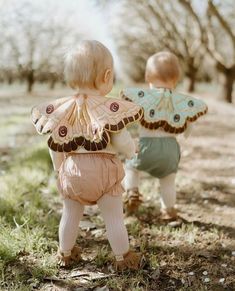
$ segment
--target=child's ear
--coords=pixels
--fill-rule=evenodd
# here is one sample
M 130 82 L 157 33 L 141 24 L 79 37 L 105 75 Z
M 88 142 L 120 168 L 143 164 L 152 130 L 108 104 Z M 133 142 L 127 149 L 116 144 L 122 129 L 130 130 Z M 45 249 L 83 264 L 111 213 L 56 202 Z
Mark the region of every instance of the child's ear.
M 108 83 L 110 79 L 112 74 L 112 70 L 111 69 L 107 69 L 104 74 L 104 75 L 103 79 L 104 83 Z

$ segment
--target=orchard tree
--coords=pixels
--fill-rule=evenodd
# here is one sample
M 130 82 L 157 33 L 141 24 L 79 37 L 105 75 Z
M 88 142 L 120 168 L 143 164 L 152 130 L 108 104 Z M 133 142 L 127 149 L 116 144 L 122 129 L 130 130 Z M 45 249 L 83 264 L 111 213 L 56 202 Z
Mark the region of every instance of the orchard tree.
M 207 17 L 206 21 L 203 23 L 198 14 L 197 14 L 190 1 L 186 0 L 178 0 L 184 7 L 188 12 L 191 17 L 196 21 L 201 31 L 201 42 L 209 55 L 215 62 L 217 71 L 223 76 L 223 97 L 227 102 L 232 103 L 232 99 L 233 87 L 235 76 L 235 37 L 234 24 L 235 8 L 234 1 L 227 0 L 225 1 L 221 1 L 219 5 L 215 5 L 214 1 L 210 0 L 207 0 L 207 9 L 206 13 Z
M 189 80 L 189 92 L 194 90 L 198 71 L 202 63 L 205 54 L 205 50 L 201 43 L 201 31 L 198 27 L 196 21 L 191 19 L 186 11 L 177 2 L 172 0 L 162 1 L 143 1 L 145 0 L 131 1 L 123 0 L 120 5 L 114 24 L 114 36 L 117 42 L 118 48 L 122 58 L 126 72 L 136 81 L 143 81 L 146 60 L 152 54 L 160 50 L 169 50 L 175 53 L 179 58 L 183 65 L 185 74 Z
M 55 7 L 42 5 L 38 2 L 26 1 L 10 1 L 0 9 L 0 26 L 2 46 L 1 51 L 7 52 L 6 57 L 3 61 L 2 68 L 6 67 L 8 70 L 15 71 L 19 77 L 21 79 L 27 82 L 27 91 L 31 93 L 33 86 L 39 75 L 47 74 L 52 83 L 55 82 L 55 76 L 61 75 L 61 66 L 62 46 L 66 44 L 66 38 L 71 37 L 72 33 L 69 34 L 70 30 L 64 18 L 60 19 L 56 14 Z
M 210 79 L 215 79 L 218 75 L 222 75 L 223 79 L 223 98 L 228 102 L 232 102 L 233 85 L 235 76 L 235 34 L 234 30 L 235 24 L 235 6 L 233 0 L 217 1 L 216 3 L 212 0 L 205 0 L 203 9 L 204 11 L 198 9 L 194 1 L 188 0 L 168 0 L 164 1 L 156 0 L 151 0 L 147 1 L 141 0 L 123 0 L 118 3 L 116 16 L 113 20 L 113 35 L 116 41 L 118 49 L 125 73 L 137 82 L 143 81 L 146 60 L 149 56 L 157 51 L 166 49 L 175 53 L 179 58 L 184 68 L 185 75 L 189 80 L 188 90 L 192 92 L 195 88 L 195 81 L 202 76 L 206 76 Z M 216 66 L 212 71 L 211 60 L 215 62 Z M 206 69 L 202 73 L 202 67 Z

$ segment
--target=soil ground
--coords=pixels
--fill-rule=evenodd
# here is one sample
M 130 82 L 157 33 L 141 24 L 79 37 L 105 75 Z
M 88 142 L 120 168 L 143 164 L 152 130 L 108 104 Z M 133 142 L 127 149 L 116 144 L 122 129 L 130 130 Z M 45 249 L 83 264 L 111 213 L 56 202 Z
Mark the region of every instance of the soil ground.
M 159 188 L 158 181 L 142 173 L 141 178 L 141 191 L 144 196 L 144 202 L 137 214 L 125 218 L 132 247 L 144 253 L 143 269 L 136 272 L 121 275 L 112 272 L 112 257 L 105 236 L 104 224 L 96 207 L 87 207 L 77 241 L 83 250 L 83 262 L 68 271 L 60 270 L 56 264 L 55 255 L 57 247 L 57 231 L 61 209 L 61 202 L 55 187 L 55 178 L 47 151 L 45 138 L 36 135 L 33 127 L 30 122 L 30 110 L 33 105 L 50 98 L 63 96 L 70 93 L 64 88 L 49 91 L 40 87 L 31 95 L 25 95 L 21 88 L 1 88 L 0 93 L 0 225 L 0 290 L 136 290 L 235 290 L 235 129 L 235 106 L 227 104 L 217 99 L 205 87 L 194 94 L 203 97 L 209 106 L 209 113 L 195 124 L 191 136 L 187 139 L 180 137 L 182 156 L 176 182 L 177 188 L 177 202 L 181 220 L 176 223 L 163 223 L 159 218 Z

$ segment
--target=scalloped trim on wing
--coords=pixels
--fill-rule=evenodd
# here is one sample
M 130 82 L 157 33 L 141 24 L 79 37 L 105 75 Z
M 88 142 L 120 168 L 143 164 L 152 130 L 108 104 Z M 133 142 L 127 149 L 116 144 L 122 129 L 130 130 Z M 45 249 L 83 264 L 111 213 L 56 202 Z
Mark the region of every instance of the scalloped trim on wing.
M 165 132 L 167 132 L 177 134 L 183 133 L 187 128 L 187 122 L 194 122 L 201 116 L 206 114 L 208 110 L 208 108 L 207 108 L 202 112 L 200 112 L 195 115 L 192 117 L 187 117 L 185 122 L 183 126 L 181 127 L 175 127 L 171 126 L 168 122 L 163 120 L 156 122 L 148 122 L 144 119 L 144 115 L 143 117 L 140 121 L 141 125 L 146 128 L 152 130 L 156 130 L 160 128 L 163 128 Z
M 88 151 L 97 151 L 105 149 L 110 142 L 110 132 L 117 132 L 121 130 L 126 126 L 140 119 L 143 113 L 142 109 L 133 117 L 134 116 L 128 117 L 126 117 L 117 124 L 115 125 L 106 124 L 102 135 L 102 139 L 101 140 L 97 142 L 95 141 L 91 141 L 82 136 L 77 136 L 67 143 L 62 143 L 62 144 L 55 142 L 51 135 L 48 141 L 48 145 L 53 151 L 62 152 L 69 152 L 77 150 L 80 146 L 84 148 Z
M 68 97 L 59 99 L 52 102 L 48 102 L 33 108 L 32 111 L 32 120 L 39 134 L 46 134 L 50 133 L 51 135 L 48 141 L 48 145 L 53 151 L 64 152 L 69 152 L 77 150 L 79 147 L 83 147 L 89 151 L 97 151 L 106 148 L 110 141 L 110 136 L 109 132 L 117 132 L 121 130 L 126 126 L 138 120 L 142 117 L 143 111 L 141 107 L 132 103 L 121 100 L 98 96 L 93 96 L 89 97 L 84 95 L 78 100 L 79 96 Z M 82 110 L 84 113 L 80 114 Z
M 177 134 L 182 133 L 187 129 L 187 122 L 194 122 L 201 116 L 206 114 L 208 110 L 207 106 L 204 102 L 200 100 L 201 109 L 197 110 L 192 115 L 193 109 L 188 113 L 185 109 L 180 112 L 180 110 L 175 112 L 173 116 L 174 121 L 170 121 L 166 118 L 151 122 L 149 116 L 145 117 L 146 111 L 143 104 L 144 113 L 142 118 L 140 121 L 141 125 L 146 128 L 152 130 L 156 130 L 162 128 L 166 132 Z M 130 96 L 125 95 L 124 91 L 119 92 L 123 100 L 134 102 L 139 102 L 136 95 Z M 199 100 L 195 98 L 180 94 L 183 99 L 187 98 L 187 102 L 189 107 L 193 106 L 195 101 L 199 102 Z M 141 103 L 144 96 L 145 91 L 141 89 L 139 90 L 138 95 L 141 99 Z M 155 109 L 150 109 L 148 114 L 154 113 Z M 182 118 L 181 125 L 176 123 Z M 156 89 L 153 89 L 152 93 L 158 93 Z M 156 101 L 156 108 L 160 103 L 159 101 L 158 105 Z M 146 90 L 148 94 L 150 90 Z M 170 114 L 167 117 L 169 118 Z
M 81 136 L 75 138 L 67 143 L 60 144 L 55 142 L 51 135 L 48 141 L 48 145 L 51 150 L 58 152 L 71 152 L 76 150 L 80 147 L 84 147 L 87 151 L 96 151 L 105 149 L 110 142 L 110 136 L 108 132 L 104 131 L 103 132 L 101 141 L 97 142 L 88 140 Z

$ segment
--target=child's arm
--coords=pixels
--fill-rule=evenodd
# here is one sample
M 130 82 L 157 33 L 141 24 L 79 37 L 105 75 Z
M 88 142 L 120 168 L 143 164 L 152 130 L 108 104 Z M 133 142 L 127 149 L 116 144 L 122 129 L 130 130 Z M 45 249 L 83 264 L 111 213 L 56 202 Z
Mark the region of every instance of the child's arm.
M 134 141 L 131 137 L 130 133 L 128 132 L 126 128 L 120 131 L 122 132 L 114 133 L 111 136 L 111 142 L 117 151 L 118 152 L 124 155 L 125 155 L 126 158 L 131 159 L 135 154 L 136 150 L 136 146 Z
M 56 152 L 51 150 L 50 148 L 49 150 L 50 156 L 52 161 L 54 170 L 57 171 L 58 171 L 65 157 L 64 153 L 60 152 Z
M 193 128 L 193 124 L 190 122 L 188 122 L 186 131 L 184 133 L 184 137 L 186 138 L 190 137 L 188 136 L 191 135 Z

